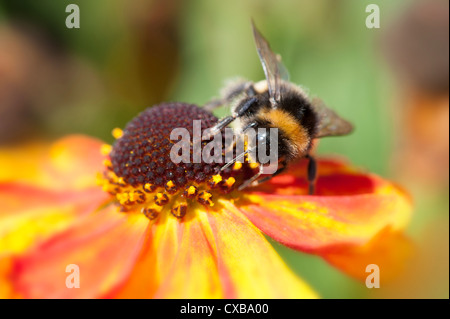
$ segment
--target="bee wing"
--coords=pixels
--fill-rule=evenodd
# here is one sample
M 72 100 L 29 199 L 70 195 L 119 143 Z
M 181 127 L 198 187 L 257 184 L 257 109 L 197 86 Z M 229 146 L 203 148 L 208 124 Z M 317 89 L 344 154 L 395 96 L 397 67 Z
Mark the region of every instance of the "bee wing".
M 277 55 L 277 59 L 278 63 L 277 63 L 279 74 L 281 79 L 285 81 L 289 81 L 290 80 L 290 76 L 289 72 L 283 63 L 282 60 L 281 56 L 278 53 Z
M 252 22 L 252 26 L 254 38 L 258 54 L 264 71 L 268 86 L 270 99 L 275 104 L 280 101 L 281 93 L 280 87 L 281 71 L 286 69 L 281 63 L 281 57 L 272 51 L 268 42 L 257 29 L 253 21 Z
M 342 118 L 336 113 L 325 105 L 323 101 L 315 97 L 312 101 L 312 106 L 318 118 L 318 124 L 315 137 L 321 137 L 332 136 L 347 135 L 353 131 L 353 125 L 349 122 Z

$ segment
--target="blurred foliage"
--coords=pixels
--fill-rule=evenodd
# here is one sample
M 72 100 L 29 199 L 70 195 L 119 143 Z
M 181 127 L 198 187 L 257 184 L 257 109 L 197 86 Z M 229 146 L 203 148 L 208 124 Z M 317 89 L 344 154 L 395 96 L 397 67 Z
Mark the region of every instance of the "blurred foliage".
M 356 165 L 385 176 L 396 177 L 390 166 L 398 133 L 393 110 L 403 94 L 381 53 L 380 40 L 389 31 L 389 21 L 403 12 L 414 1 L 296 0 L 239 0 L 219 1 L 199 0 L 187 1 L 175 0 L 161 1 L 89 0 L 65 1 L 43 0 L 2 0 L 0 4 L 0 47 L 7 47 L 6 51 L 0 52 L 0 105 L 3 97 L 1 87 L 13 87 L 0 109 L 0 127 L 10 123 L 5 134 L 10 134 L 10 142 L 33 137 L 51 138 L 70 133 L 82 133 L 98 137 L 111 142 L 110 132 L 113 127 L 122 127 L 140 111 L 162 101 L 182 101 L 201 105 L 217 94 L 226 79 L 241 76 L 256 81 L 264 77 L 254 46 L 250 24 L 251 17 L 269 41 L 274 51 L 280 53 L 294 83 L 302 84 L 314 96 L 320 97 L 332 108 L 355 124 L 356 131 L 348 137 L 323 139 L 318 148 L 319 154 L 338 154 L 348 158 Z M 373 291 L 340 273 L 318 258 L 293 252 L 274 243 L 276 248 L 298 275 L 304 278 L 324 297 L 336 298 L 402 296 L 403 291 L 393 294 Z M 422 195 L 420 186 L 412 184 L 405 187 L 415 192 L 418 208 L 409 233 L 420 242 L 426 222 L 435 222 L 437 218 L 448 222 L 448 186 L 435 193 Z M 446 283 L 434 276 L 435 287 L 417 288 L 421 296 L 448 297 L 448 245 Z M 379 4 L 381 14 L 381 29 L 367 29 L 365 7 L 371 3 Z M 81 29 L 67 29 L 65 8 L 71 2 L 80 6 Z M 2 69 L 2 59 L 7 62 L 8 68 Z M 448 228 L 442 239 L 448 241 Z M 21 78 L 15 75 L 24 73 L 29 76 Z M 227 110 L 219 110 L 218 115 L 224 115 Z M 20 52 L 7 51 L 14 47 Z M 23 121 L 27 129 L 20 126 Z

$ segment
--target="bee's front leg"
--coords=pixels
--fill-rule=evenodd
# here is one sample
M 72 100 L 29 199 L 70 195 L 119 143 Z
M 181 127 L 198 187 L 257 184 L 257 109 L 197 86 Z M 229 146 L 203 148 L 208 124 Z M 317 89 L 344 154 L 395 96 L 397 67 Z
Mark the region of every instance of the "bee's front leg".
M 221 119 L 217 124 L 210 128 L 205 132 L 205 139 L 209 139 L 210 138 L 219 132 L 239 117 L 241 116 L 258 101 L 256 97 L 252 97 L 244 102 L 239 108 L 238 111 L 234 112 L 232 115 Z
M 287 163 L 283 160 L 281 163 L 282 166 L 277 169 L 274 173 L 270 175 L 260 179 L 258 179 L 261 175 L 263 171 L 263 167 L 264 166 L 260 165 L 260 169 L 258 173 L 256 174 L 250 179 L 244 182 L 237 190 L 241 190 L 249 186 L 253 186 L 251 187 L 257 186 L 269 180 L 283 172 L 287 167 Z

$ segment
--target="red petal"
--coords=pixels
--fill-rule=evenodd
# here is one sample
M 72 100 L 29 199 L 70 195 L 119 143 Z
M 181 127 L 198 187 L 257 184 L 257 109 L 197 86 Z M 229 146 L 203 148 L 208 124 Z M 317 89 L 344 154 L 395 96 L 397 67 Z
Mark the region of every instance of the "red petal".
M 291 178 L 289 183 L 279 179 L 271 182 L 271 186 L 278 186 L 274 191 L 267 191 L 268 186 L 246 193 L 238 206 L 245 215 L 259 228 L 268 235 L 288 246 L 299 250 L 311 252 L 338 244 L 364 244 L 387 226 L 397 229 L 403 228 L 409 219 L 411 212 L 411 206 L 408 196 L 395 186 L 374 175 L 358 173 L 343 165 L 334 164 L 330 162 L 319 162 L 319 175 L 317 183 L 317 192 L 314 196 L 302 195 L 291 195 L 296 187 L 292 183 L 303 192 L 306 188 L 306 182 L 302 181 L 303 177 L 295 175 L 286 175 L 284 179 Z M 293 167 L 292 172 L 298 173 L 299 167 Z M 277 195 L 284 192 L 290 195 Z
M 317 164 L 318 170 L 315 191 L 315 196 L 348 195 L 352 195 L 372 193 L 378 186 L 381 179 L 374 179 L 372 175 L 357 170 L 345 162 L 326 159 L 318 159 Z M 260 186 L 249 190 L 250 193 L 255 192 L 267 194 L 288 195 L 308 195 L 307 169 L 308 161 L 304 159 L 290 166 L 286 172 L 273 178 Z

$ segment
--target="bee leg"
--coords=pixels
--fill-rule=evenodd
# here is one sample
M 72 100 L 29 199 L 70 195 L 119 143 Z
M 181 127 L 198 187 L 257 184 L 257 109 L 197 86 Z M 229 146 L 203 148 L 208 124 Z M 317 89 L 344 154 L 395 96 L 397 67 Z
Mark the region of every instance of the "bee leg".
M 210 138 L 219 132 L 239 117 L 243 115 L 249 108 L 257 102 L 257 98 L 256 97 L 252 97 L 244 102 L 234 114 L 233 112 L 233 115 L 222 118 L 217 124 L 210 128 L 209 127 L 206 137 L 203 139 L 208 139 Z
M 263 169 L 261 164 L 260 169 L 260 171 L 254 176 L 250 179 L 244 182 L 237 190 L 241 190 L 249 186 L 257 186 L 271 179 L 281 173 L 285 170 L 287 166 L 286 162 L 281 162 L 282 166 L 279 168 L 272 174 L 263 178 L 256 180 L 262 173 Z
M 317 174 L 317 163 L 315 159 L 310 155 L 309 154 L 305 157 L 309 159 L 307 170 L 308 187 L 308 191 L 309 195 L 314 195 L 315 191 L 315 185 Z
M 253 176 L 249 179 L 243 182 L 238 188 L 239 191 L 244 189 L 250 186 L 253 186 L 253 184 L 261 175 L 263 170 L 263 166 L 261 164 L 259 167 L 259 172 Z
M 282 166 L 282 167 L 277 170 L 277 171 L 270 175 L 261 179 L 257 180 L 252 186 L 257 186 L 271 179 L 281 173 L 285 170 L 287 166 Z

